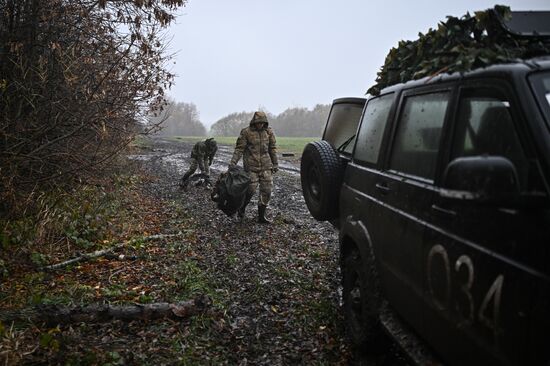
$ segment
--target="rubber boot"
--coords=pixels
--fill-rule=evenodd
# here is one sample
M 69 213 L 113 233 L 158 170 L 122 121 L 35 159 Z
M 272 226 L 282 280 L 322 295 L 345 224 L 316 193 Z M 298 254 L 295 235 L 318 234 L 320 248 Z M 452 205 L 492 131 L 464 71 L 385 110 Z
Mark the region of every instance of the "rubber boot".
M 185 173 L 181 179 L 180 184 L 180 188 L 187 190 L 187 188 L 191 179 L 191 176 L 194 174 L 192 173 L 194 172 L 190 171 L 185 172 Z
M 264 224 L 269 224 L 272 222 L 268 220 L 267 220 L 266 216 L 265 218 L 266 208 L 268 208 L 264 205 L 259 205 L 258 208 L 258 222 Z
M 190 178 L 192 174 L 192 173 L 187 172 L 182 178 L 179 185 L 182 189 L 186 190 L 188 186 Z

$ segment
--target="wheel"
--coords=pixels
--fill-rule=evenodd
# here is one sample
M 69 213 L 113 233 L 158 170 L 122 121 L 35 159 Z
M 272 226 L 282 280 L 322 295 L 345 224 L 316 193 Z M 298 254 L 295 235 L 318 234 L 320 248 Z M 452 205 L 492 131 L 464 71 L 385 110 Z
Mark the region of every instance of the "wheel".
M 346 331 L 353 347 L 360 351 L 376 351 L 382 343 L 384 338 L 380 322 L 380 315 L 381 299 L 379 291 L 378 279 L 375 268 L 373 258 L 365 258 L 368 260 L 363 261 L 358 251 L 354 249 L 343 258 L 342 265 L 343 297 L 344 312 Z
M 341 188 L 344 170 L 343 165 L 338 154 L 332 146 L 327 141 L 316 141 L 306 145 L 303 152 L 300 172 L 303 195 L 307 206 L 312 216 L 319 221 L 330 220 L 338 217 L 338 205 L 340 188 Z

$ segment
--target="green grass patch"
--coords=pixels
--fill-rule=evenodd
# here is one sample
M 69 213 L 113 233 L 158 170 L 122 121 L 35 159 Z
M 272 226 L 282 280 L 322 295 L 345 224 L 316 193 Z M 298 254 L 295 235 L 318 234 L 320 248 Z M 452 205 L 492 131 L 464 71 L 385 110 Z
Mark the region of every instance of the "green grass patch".
M 216 289 L 217 285 L 215 279 L 211 278 L 207 272 L 200 268 L 197 262 L 193 260 L 184 260 L 178 264 L 175 272 L 174 273 L 174 279 L 176 286 L 171 290 L 174 292 L 176 301 L 188 300 L 203 294 L 208 296 L 213 300 L 214 306 L 221 308 L 225 307 Z
M 306 144 L 310 142 L 320 140 L 320 137 L 277 137 L 278 152 L 283 153 L 294 153 L 300 156 Z M 215 138 L 219 145 L 233 146 L 235 145 L 237 138 L 236 136 L 217 136 Z M 173 136 L 168 139 L 174 141 L 195 142 L 200 141 L 205 139 L 207 137 L 185 136 Z
M 196 142 L 205 140 L 208 137 L 190 136 L 169 136 L 171 137 L 166 137 L 166 139 L 173 141 L 194 142 Z M 217 137 L 216 139 L 220 145 L 221 143 L 221 142 Z
M 320 137 L 281 137 L 277 139 L 279 152 L 283 153 L 286 152 L 292 152 L 301 155 L 306 144 L 310 142 L 320 140 Z
M 48 263 L 50 259 L 45 251 L 44 244 L 60 242 L 65 238 L 82 250 L 89 250 L 95 246 L 97 242 L 114 237 L 120 230 L 110 225 L 115 222 L 123 222 L 125 218 L 131 214 L 133 207 L 132 197 L 128 197 L 129 190 L 140 182 L 140 178 L 134 175 L 116 175 L 99 183 L 84 184 L 67 191 L 61 188 L 41 193 L 32 207 L 28 208 L 28 213 L 12 220 L 0 219 L 0 226 L 2 230 L 0 241 L 3 249 L 26 246 L 31 249 L 30 260 L 35 266 L 39 267 Z
M 148 136 L 138 135 L 137 134 L 130 144 L 131 147 L 140 147 L 138 148 L 148 147 L 152 145 L 151 140 Z

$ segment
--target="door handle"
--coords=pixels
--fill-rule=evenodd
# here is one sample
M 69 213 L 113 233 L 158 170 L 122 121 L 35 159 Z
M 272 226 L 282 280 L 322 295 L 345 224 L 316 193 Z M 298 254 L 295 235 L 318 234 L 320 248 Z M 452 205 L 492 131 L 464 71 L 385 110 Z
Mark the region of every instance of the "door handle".
M 390 192 L 391 190 L 391 188 L 385 183 L 378 183 L 374 186 L 383 194 L 386 194 Z
M 431 207 L 432 211 L 434 211 L 438 216 L 448 218 L 455 218 L 457 215 L 455 211 L 446 209 L 439 206 L 435 204 L 434 203 Z

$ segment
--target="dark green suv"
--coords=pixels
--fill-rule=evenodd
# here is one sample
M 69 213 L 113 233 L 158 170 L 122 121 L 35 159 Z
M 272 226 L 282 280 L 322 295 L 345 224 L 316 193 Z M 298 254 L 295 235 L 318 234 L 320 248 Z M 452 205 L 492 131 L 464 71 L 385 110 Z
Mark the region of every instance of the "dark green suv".
M 455 365 L 550 365 L 550 269 L 550 59 L 533 59 L 456 74 L 409 82 L 384 89 L 380 95 L 367 100 L 352 98 L 335 100 L 323 140 L 306 145 L 302 160 L 302 188 L 310 213 L 319 220 L 331 220 L 339 229 L 343 286 L 343 298 L 347 329 L 353 343 L 360 348 L 375 347 L 383 331 L 393 336 L 417 363 L 442 362 Z

